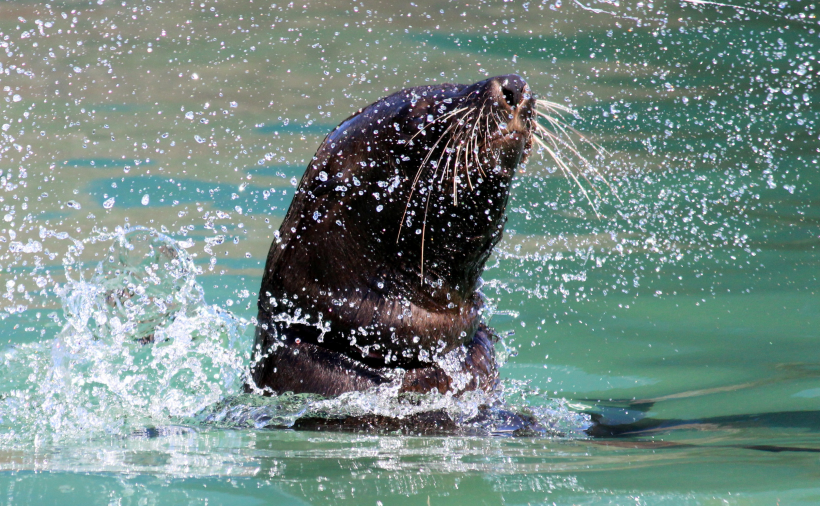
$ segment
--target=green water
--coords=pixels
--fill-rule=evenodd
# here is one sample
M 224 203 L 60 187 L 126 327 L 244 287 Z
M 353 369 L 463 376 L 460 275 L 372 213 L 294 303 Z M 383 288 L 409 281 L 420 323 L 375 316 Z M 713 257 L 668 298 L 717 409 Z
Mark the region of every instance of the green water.
M 4 2 L 0 7 L 0 267 L 2 335 L 0 394 L 0 500 L 13 504 L 809 504 L 820 503 L 820 378 L 818 284 L 820 232 L 820 119 L 818 10 L 810 1 L 759 2 L 744 9 L 693 2 L 586 1 L 357 3 L 98 0 L 94 2 Z M 185 409 L 239 392 L 239 381 L 228 381 L 252 338 L 248 329 L 267 249 L 305 166 L 326 133 L 356 109 L 402 87 L 439 82 L 472 82 L 513 71 L 522 75 L 540 96 L 578 110 L 568 121 L 609 152 L 592 163 L 607 180 L 582 181 L 589 199 L 547 159 L 534 155 L 517 179 L 508 211 L 507 235 L 485 271 L 485 293 L 497 310 L 491 323 L 518 352 L 501 370 L 510 403 L 567 407 L 602 418 L 608 438 L 570 434 L 565 438 L 433 437 L 233 428 L 202 424 Z M 200 270 L 195 279 L 217 311 L 191 319 L 235 330 L 208 349 L 165 348 L 166 362 L 150 362 L 147 353 L 62 327 L 78 321 L 67 308 L 69 283 L 109 254 L 87 241 L 102 232 L 134 225 L 155 228 L 182 242 Z M 103 392 L 100 374 L 128 366 L 135 374 Z M 568 425 L 578 420 L 558 409 Z M 71 347 L 84 342 L 93 353 Z

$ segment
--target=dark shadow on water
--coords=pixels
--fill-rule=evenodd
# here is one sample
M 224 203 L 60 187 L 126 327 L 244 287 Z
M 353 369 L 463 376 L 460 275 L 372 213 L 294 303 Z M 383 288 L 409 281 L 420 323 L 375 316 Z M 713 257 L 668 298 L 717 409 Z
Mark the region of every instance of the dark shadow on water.
M 723 416 L 689 420 L 681 419 L 665 419 L 643 418 L 629 422 L 609 419 L 606 414 L 597 413 L 591 414 L 594 425 L 586 432 L 592 437 L 625 437 L 683 428 L 694 428 L 703 427 L 728 429 L 749 428 L 756 427 L 801 429 L 820 433 L 820 411 L 786 411 L 778 412 Z
M 407 435 L 486 435 L 508 437 L 535 437 L 562 436 L 566 435 L 551 428 L 542 426 L 535 417 L 503 409 L 482 406 L 477 416 L 465 422 L 458 423 L 451 418 L 449 414 L 442 410 L 419 413 L 402 418 L 389 417 L 380 415 L 354 416 L 340 419 L 315 417 L 300 418 L 290 428 L 297 430 L 351 432 L 388 433 Z
M 707 445 L 636 439 L 643 437 L 648 437 L 677 430 L 704 430 L 713 431 L 722 429 L 773 428 L 782 428 L 799 429 L 815 432 L 820 431 L 820 411 L 787 411 L 779 412 L 724 416 L 690 420 L 678 419 L 664 419 L 644 418 L 629 422 L 620 422 L 609 419 L 603 413 L 590 413 L 593 423 L 586 433 L 596 439 L 596 444 L 619 447 L 648 449 L 701 447 Z M 820 448 L 814 448 L 774 445 L 738 445 L 708 445 L 709 447 L 734 448 L 776 453 L 789 452 L 820 453 Z

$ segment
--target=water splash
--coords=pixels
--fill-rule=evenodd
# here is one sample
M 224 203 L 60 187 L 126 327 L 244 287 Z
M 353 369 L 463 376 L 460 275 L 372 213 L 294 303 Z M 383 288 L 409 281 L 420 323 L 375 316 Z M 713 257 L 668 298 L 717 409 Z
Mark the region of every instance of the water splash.
M 504 392 L 489 396 L 483 392 L 469 392 L 459 397 L 437 393 L 419 394 L 398 394 L 398 386 L 383 386 L 364 392 L 349 392 L 328 400 L 314 394 L 289 394 L 267 397 L 252 395 L 237 396 L 212 406 L 198 415 L 197 419 L 209 425 L 236 428 L 295 428 L 387 432 L 463 435 L 526 436 L 586 438 L 585 432 L 591 425 L 590 417 L 573 411 L 564 400 L 541 398 L 536 400 L 531 390 L 525 402 L 509 402 Z
M 153 230 L 137 227 L 100 235 L 85 242 L 91 244 L 110 243 L 105 260 L 96 265 L 87 280 L 80 266 L 74 279 L 67 271 L 66 283 L 53 289 L 62 304 L 66 323 L 55 339 L 9 347 L 2 356 L 5 374 L 0 387 L 0 440 L 7 444 L 51 441 L 104 434 L 123 435 L 142 427 L 168 424 L 179 418 L 191 416 L 242 387 L 250 344 L 249 322 L 205 301 L 196 279 L 198 268 L 176 241 Z
M 524 417 L 529 427 L 536 427 L 542 435 L 578 434 L 590 424 L 585 416 L 571 412 L 562 401 L 544 400 L 532 401 L 529 389 L 511 385 L 491 396 L 477 391 L 458 397 L 437 394 L 415 395 L 399 394 L 400 381 L 365 392 L 351 392 L 329 400 L 315 395 L 284 395 L 268 397 L 241 393 L 247 376 L 254 324 L 218 306 L 207 304 L 197 277 L 201 272 L 184 248 L 188 246 L 152 229 L 133 226 L 79 241 L 84 249 L 102 249 L 102 260 L 90 269 L 72 260 L 66 268 L 66 282 L 53 290 L 62 305 L 65 323 L 53 339 L 10 346 L 0 356 L 5 372 L 0 382 L 0 443 L 7 445 L 36 445 L 106 436 L 123 437 L 153 427 L 209 425 L 258 428 L 297 427 L 306 420 L 318 419 L 330 422 L 352 418 L 413 420 L 428 413 L 438 413 L 464 433 L 509 434 L 522 424 L 509 422 Z M 514 396 L 521 399 L 519 403 L 506 402 Z

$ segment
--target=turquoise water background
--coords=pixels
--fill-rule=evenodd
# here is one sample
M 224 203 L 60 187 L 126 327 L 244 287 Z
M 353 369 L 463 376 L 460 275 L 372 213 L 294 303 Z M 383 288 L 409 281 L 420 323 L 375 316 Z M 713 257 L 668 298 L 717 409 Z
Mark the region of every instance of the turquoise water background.
M 740 3 L 583 0 L 484 2 L 259 2 L 98 0 L 93 2 L 6 1 L 0 4 L 0 288 L 0 368 L 0 501 L 17 504 L 815 504 L 820 500 L 820 311 L 818 307 L 820 226 L 820 39 L 817 6 L 806 1 Z M 609 183 L 581 181 L 591 200 L 547 158 L 534 155 L 515 180 L 505 238 L 487 266 L 484 291 L 495 309 L 491 322 L 514 351 L 501 371 L 510 404 L 547 408 L 569 430 L 564 438 L 517 438 L 308 432 L 203 423 L 198 411 L 239 393 L 264 257 L 305 167 L 326 133 L 355 110 L 403 87 L 440 82 L 472 82 L 510 72 L 520 73 L 541 97 L 576 109 L 566 120 L 609 153 L 592 162 Z M 150 227 L 176 240 L 195 264 L 182 278 L 203 289 L 202 298 L 186 302 L 193 330 L 168 330 L 175 342 L 154 352 L 110 339 L 116 332 L 93 311 L 96 263 L 106 260 L 116 227 Z M 581 411 L 605 423 L 601 438 L 582 434 Z

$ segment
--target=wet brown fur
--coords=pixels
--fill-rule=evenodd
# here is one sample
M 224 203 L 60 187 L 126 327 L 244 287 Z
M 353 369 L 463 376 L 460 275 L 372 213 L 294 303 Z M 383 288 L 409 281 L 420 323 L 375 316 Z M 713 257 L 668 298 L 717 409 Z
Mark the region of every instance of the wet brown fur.
M 481 321 L 480 275 L 492 250 L 502 236 L 511 177 L 531 147 L 534 103 L 522 78 L 510 74 L 469 85 L 444 84 L 407 89 L 380 100 L 352 115 L 327 136 L 305 173 L 268 256 L 259 299 L 258 324 L 249 390 L 268 393 L 309 392 L 330 396 L 349 391 L 362 390 L 401 378 L 401 392 L 494 390 L 498 378 L 493 347 L 494 335 Z M 458 362 L 445 369 L 439 362 L 449 352 Z

